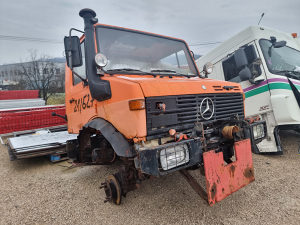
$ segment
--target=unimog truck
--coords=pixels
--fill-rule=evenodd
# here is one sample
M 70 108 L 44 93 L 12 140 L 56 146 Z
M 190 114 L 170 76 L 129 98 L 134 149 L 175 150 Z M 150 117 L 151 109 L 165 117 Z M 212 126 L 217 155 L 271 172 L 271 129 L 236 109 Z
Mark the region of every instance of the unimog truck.
M 65 78 L 66 110 L 69 133 L 79 134 L 77 140 L 68 141 L 67 146 L 68 156 L 76 163 L 91 165 L 105 165 L 117 162 L 120 167 L 118 172 L 107 177 L 101 185 L 106 194 L 106 200 L 119 205 L 123 196 L 140 186 L 142 181 L 151 177 L 158 177 L 179 171 L 190 184 L 195 191 L 212 205 L 251 182 L 254 181 L 254 173 L 251 150 L 254 138 L 262 140 L 265 136 L 264 123 L 261 121 L 250 124 L 244 120 L 244 95 L 239 84 L 202 78 L 195 64 L 193 57 L 187 45 L 183 40 L 155 34 L 101 24 L 97 21 L 95 12 L 89 9 L 82 9 L 79 14 L 84 20 L 84 31 L 72 28 L 64 40 L 67 61 Z M 190 175 L 189 170 L 198 170 L 206 177 L 206 190 Z M 72 36 L 72 32 L 83 32 L 82 37 Z

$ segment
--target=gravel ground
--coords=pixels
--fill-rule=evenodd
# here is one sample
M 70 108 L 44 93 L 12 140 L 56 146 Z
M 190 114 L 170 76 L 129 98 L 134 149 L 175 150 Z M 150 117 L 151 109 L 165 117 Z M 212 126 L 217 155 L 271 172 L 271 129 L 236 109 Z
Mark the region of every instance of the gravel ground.
M 37 158 L 10 162 L 5 145 L 0 147 L 0 224 L 146 224 L 300 224 L 300 156 L 298 152 L 299 137 L 286 132 L 282 136 L 282 142 L 285 147 L 283 156 L 275 156 L 253 155 L 256 181 L 211 207 L 194 192 L 178 172 L 161 178 L 148 180 L 143 183 L 140 189 L 130 193 L 123 200 L 122 205 L 118 206 L 108 203 L 103 203 L 104 192 L 98 188 L 106 176 L 116 171 L 118 167 L 104 166 L 93 166 L 69 169 L 63 166 L 67 165 L 67 161 L 54 164 L 43 158 Z

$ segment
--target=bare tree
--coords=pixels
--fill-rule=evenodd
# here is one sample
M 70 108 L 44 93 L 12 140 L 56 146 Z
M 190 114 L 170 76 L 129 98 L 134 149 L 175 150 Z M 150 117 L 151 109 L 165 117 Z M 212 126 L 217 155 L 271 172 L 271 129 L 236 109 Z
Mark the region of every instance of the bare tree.
M 20 64 L 21 76 L 22 74 L 25 78 L 30 89 L 32 89 L 39 90 L 40 96 L 40 97 L 44 99 L 47 104 L 48 97 L 49 98 L 56 91 L 57 87 L 55 81 L 55 79 L 56 67 L 54 62 L 49 59 L 51 58 L 44 56 L 38 57 L 36 51 L 30 51 L 30 58 L 29 62 Z

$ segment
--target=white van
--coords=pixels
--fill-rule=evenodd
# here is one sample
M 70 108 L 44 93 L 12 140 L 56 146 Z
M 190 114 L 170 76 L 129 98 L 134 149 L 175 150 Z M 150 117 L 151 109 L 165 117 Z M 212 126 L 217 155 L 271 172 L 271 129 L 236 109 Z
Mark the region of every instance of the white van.
M 267 138 L 256 145 L 255 153 L 267 153 L 276 152 L 282 155 L 282 150 L 278 133 L 279 129 L 288 129 L 300 131 L 300 41 L 296 33 L 290 34 L 259 26 L 251 26 L 229 39 L 213 50 L 196 61 L 199 68 L 203 68 L 206 63 L 211 62 L 214 66 L 213 72 L 209 76 L 209 78 L 237 82 L 241 84 L 245 94 L 245 110 L 246 116 L 252 120 L 258 119 L 267 121 Z

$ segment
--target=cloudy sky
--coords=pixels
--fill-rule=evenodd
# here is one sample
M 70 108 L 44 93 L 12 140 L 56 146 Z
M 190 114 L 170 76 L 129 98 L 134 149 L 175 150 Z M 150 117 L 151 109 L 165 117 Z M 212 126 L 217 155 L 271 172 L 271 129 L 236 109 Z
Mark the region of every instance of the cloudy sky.
M 96 11 L 100 23 L 126 27 L 185 39 L 195 53 L 204 54 L 217 45 L 208 43 L 224 41 L 248 26 L 257 24 L 263 11 L 266 15 L 262 20 L 261 25 L 288 32 L 296 32 L 300 35 L 300 0 L 294 0 L 222 0 L 117 0 L 20 0 L 0 0 L 0 65 L 10 63 L 25 61 L 29 58 L 29 51 L 36 49 L 40 55 L 47 55 L 53 57 L 62 57 L 63 47 L 63 38 L 68 32 L 71 27 L 83 29 L 83 19 L 77 15 L 81 8 L 90 8 Z

